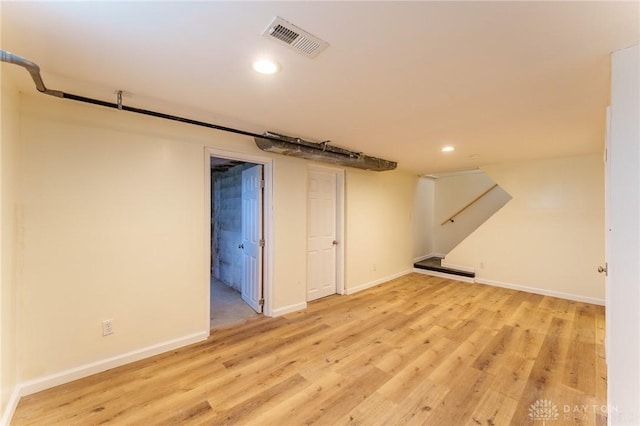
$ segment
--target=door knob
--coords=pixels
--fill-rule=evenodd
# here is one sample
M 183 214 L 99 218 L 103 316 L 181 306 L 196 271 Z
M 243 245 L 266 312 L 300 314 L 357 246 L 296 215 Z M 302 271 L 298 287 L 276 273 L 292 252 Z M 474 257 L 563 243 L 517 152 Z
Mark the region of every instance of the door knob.
M 244 249 L 244 245 L 243 244 L 239 244 L 238 247 L 240 249 Z
M 336 246 L 338 243 L 338 241 L 337 240 L 333 240 L 332 243 L 332 245 Z
M 607 266 L 603 267 L 604 266 L 599 266 L 597 269 L 598 272 L 601 273 L 605 273 L 606 275 L 607 271 L 608 273 Z

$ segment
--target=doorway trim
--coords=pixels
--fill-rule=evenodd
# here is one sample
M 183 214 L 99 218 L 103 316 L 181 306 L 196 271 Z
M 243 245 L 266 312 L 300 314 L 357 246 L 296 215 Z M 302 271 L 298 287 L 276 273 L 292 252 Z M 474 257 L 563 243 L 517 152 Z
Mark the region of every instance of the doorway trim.
M 336 293 L 342 295 L 346 295 L 345 280 L 345 271 L 344 262 L 346 242 L 345 235 L 345 169 L 315 164 L 310 164 L 307 168 L 307 182 L 309 177 L 309 171 L 317 171 L 331 173 L 336 176 L 336 238 L 338 242 L 336 252 Z
M 263 257 L 263 296 L 264 300 L 263 315 L 268 316 L 273 316 L 273 251 L 274 246 L 273 231 L 273 163 L 272 158 L 213 148 L 205 147 L 204 154 L 204 182 L 205 186 L 204 201 L 204 209 L 205 233 L 204 241 L 205 265 L 205 278 L 204 282 L 205 294 L 206 329 L 209 330 L 210 318 L 210 296 L 211 247 L 210 234 L 211 220 L 211 166 L 210 162 L 212 157 L 222 158 L 263 165 L 263 178 L 265 182 L 263 196 L 263 236 L 265 243 Z

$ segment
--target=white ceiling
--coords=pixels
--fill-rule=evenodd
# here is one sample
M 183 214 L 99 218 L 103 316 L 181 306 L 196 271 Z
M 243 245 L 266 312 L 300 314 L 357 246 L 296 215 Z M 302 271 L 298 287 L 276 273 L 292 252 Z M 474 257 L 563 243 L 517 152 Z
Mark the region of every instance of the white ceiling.
M 638 43 L 640 2 L 355 2 L 27 2 L 2 2 L 2 48 L 31 59 L 40 65 L 45 82 L 50 88 L 116 102 L 114 91 L 125 90 L 125 103 L 259 132 L 269 130 L 320 141 L 329 139 L 336 145 L 398 162 L 400 168 L 421 174 L 474 168 L 486 164 L 601 152 L 604 137 L 605 109 L 609 98 L 609 52 Z M 280 16 L 330 43 L 330 47 L 312 60 L 260 35 L 275 16 Z M 251 68 L 252 60 L 267 56 L 279 61 L 283 70 L 274 76 L 258 75 Z M 19 81 L 24 90 L 35 91 L 25 71 Z M 439 149 L 448 143 L 457 147 L 454 153 L 444 154 Z

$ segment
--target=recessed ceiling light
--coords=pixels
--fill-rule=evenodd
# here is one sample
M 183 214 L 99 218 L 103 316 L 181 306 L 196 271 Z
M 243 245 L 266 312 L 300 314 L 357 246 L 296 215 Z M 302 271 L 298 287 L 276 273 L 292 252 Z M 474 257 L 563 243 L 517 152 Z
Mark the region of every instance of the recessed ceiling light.
M 456 149 L 452 146 L 446 146 L 441 149 L 442 152 L 451 152 L 455 150 Z
M 269 60 L 259 60 L 254 62 L 252 66 L 255 71 L 262 74 L 273 74 L 277 73 L 280 69 L 279 64 L 273 61 Z

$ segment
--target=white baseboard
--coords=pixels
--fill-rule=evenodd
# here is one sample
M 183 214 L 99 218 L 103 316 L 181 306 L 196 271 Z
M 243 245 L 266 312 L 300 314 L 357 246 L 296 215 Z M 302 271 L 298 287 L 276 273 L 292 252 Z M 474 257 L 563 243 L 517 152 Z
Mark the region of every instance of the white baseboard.
M 436 271 L 414 268 L 412 272 L 427 275 L 454 280 L 469 283 L 473 283 L 475 282 L 473 278 L 452 274 L 444 273 Z
M 205 340 L 209 337 L 209 331 L 195 333 L 165 342 L 153 345 L 112 357 L 83 365 L 63 371 L 28 381 L 19 384 L 19 396 L 25 396 L 31 394 L 101 372 L 178 348 Z
M 569 293 L 560 292 L 552 290 L 537 288 L 502 282 L 488 279 L 476 278 L 475 283 L 517 290 L 537 294 L 575 301 L 605 306 L 605 299 L 588 297 Z
M 307 307 L 307 303 L 306 302 L 302 302 L 302 303 L 293 304 L 291 305 L 285 306 L 281 308 L 275 309 L 271 311 L 271 316 L 275 317 L 287 314 L 293 312 L 308 308 Z
M 445 262 L 444 258 L 441 263 L 442 266 L 448 268 L 466 272 L 475 273 L 475 269 L 476 268 L 459 265 L 457 265 Z
M 349 288 L 346 289 L 345 294 L 350 295 L 367 289 L 383 283 L 400 277 L 406 275 L 413 271 L 410 269 L 398 273 L 381 278 L 364 284 L 359 285 L 355 287 Z
M 413 263 L 416 263 L 429 258 L 434 257 L 444 258 L 447 255 L 443 253 L 439 253 L 433 252 L 428 254 L 427 254 L 413 259 Z
M 16 386 L 13 391 L 5 407 L 0 420 L 0 426 L 9 426 L 13 415 L 18 404 L 20 399 L 20 390 L 18 386 Z

